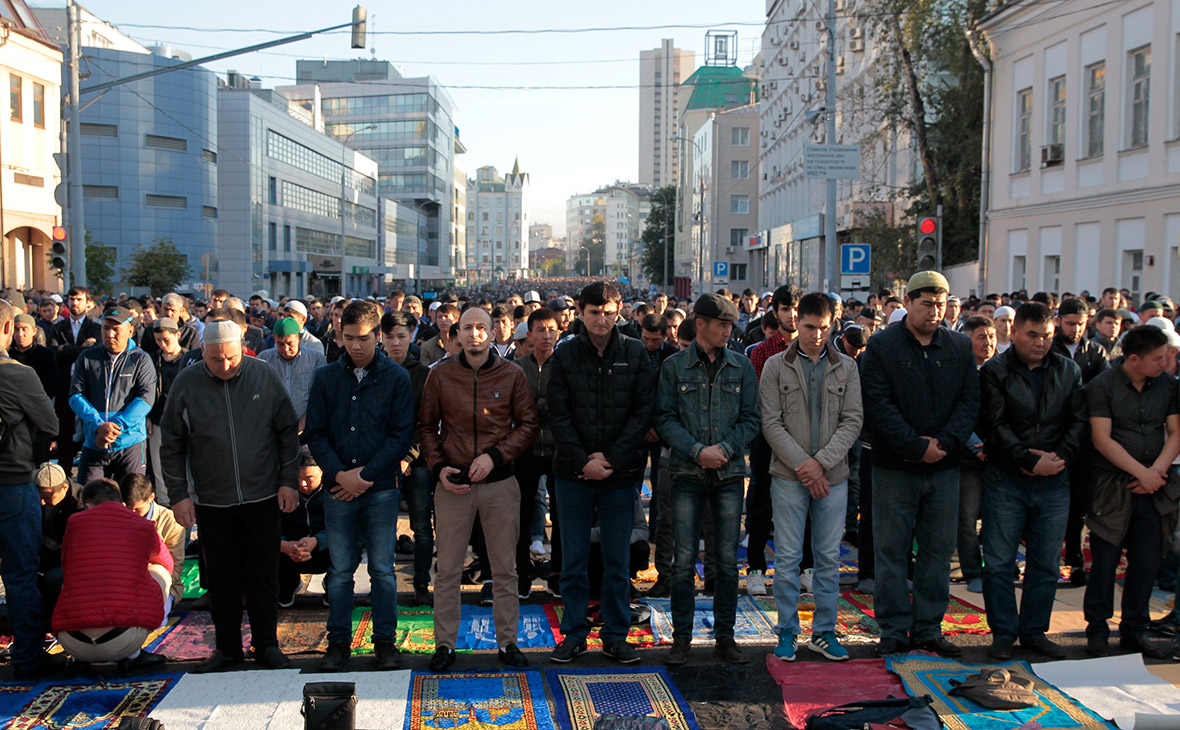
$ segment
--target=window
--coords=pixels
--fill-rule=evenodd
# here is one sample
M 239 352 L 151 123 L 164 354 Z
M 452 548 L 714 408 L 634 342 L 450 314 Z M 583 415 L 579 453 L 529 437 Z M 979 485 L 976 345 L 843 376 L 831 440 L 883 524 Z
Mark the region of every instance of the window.
M 271 251 L 277 251 L 277 224 L 271 221 L 268 225 L 268 249 Z
M 376 195 L 376 181 L 371 177 L 361 174 L 326 156 L 271 130 L 268 130 L 267 145 L 268 156 L 338 184 L 344 179 L 349 179 L 349 185 L 365 195 Z M 347 169 L 348 178 L 344 177 Z
M 1026 288 L 1025 280 L 1026 274 L 1026 256 L 1022 255 L 1017 255 L 1012 257 L 1012 288 L 1017 291 Z
M 1031 167 L 1031 125 L 1033 97 L 1031 88 L 1018 92 L 1017 98 L 1017 134 L 1018 142 L 1017 149 L 1016 172 L 1028 171 Z
M 735 146 L 748 146 L 750 143 L 750 129 L 747 127 L 735 127 L 731 129 L 731 143 Z
M 729 245 L 736 248 L 744 248 L 748 237 L 748 228 L 730 228 L 730 241 Z
M 1131 52 L 1129 68 L 1131 74 L 1130 115 L 1130 134 L 1129 147 L 1134 148 L 1148 145 L 1149 125 L 1150 79 L 1151 53 L 1150 46 Z
M 730 212 L 734 214 L 749 214 L 749 195 L 732 195 L 731 198 Z
M 1060 255 L 1044 256 L 1043 281 L 1043 286 L 1046 291 L 1055 292 L 1060 291 L 1060 270 L 1061 266 Z
M 292 249 L 292 238 L 291 227 L 285 224 L 284 229 L 284 237 L 283 235 L 284 246 L 283 250 L 289 253 Z
M 741 264 L 735 263 L 731 263 L 729 266 L 731 280 L 746 280 L 747 278 L 748 264 L 742 263 Z
M 733 160 L 731 163 L 731 177 L 735 179 L 749 179 L 749 162 L 745 160 Z
M 11 120 L 15 122 L 22 122 L 22 81 L 21 77 L 14 75 L 10 75 L 10 100 Z
M 1064 76 L 1059 76 L 1049 81 L 1049 102 L 1051 106 L 1049 112 L 1049 129 L 1048 140 L 1049 144 L 1063 144 L 1065 140 L 1066 108 L 1066 85 Z
M 278 205 L 277 180 L 275 177 L 272 176 L 268 178 L 268 203 L 272 205 Z
M 33 83 L 33 120 L 34 126 L 44 129 L 45 125 L 45 88 L 43 84 Z
M 1084 150 L 1087 157 L 1098 157 L 1104 155 L 1104 117 L 1105 95 L 1105 62 L 1101 62 L 1085 67 L 1085 78 L 1087 98 L 1087 106 L 1085 126 L 1085 146 Z
M 1138 299 L 1143 276 L 1143 249 L 1127 250 L 1123 252 L 1122 288 L 1128 289 L 1131 293 L 1131 299 Z

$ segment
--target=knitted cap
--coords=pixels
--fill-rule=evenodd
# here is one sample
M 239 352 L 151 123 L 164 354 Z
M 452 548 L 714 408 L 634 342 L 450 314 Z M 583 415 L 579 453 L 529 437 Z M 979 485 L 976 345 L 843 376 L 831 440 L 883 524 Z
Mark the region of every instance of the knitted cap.
M 221 320 L 208 323 L 205 327 L 202 338 L 202 344 L 219 344 L 229 342 L 240 342 L 242 337 L 242 332 L 240 327 L 232 321 Z

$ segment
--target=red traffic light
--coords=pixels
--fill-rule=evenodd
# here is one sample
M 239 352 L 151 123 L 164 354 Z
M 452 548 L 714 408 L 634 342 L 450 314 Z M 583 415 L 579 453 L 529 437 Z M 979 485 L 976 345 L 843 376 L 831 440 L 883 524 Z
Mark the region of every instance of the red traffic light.
M 937 221 L 933 218 L 923 218 L 919 224 L 919 231 L 923 234 L 928 235 L 934 233 L 937 227 Z
M 66 240 L 67 235 L 65 227 L 60 226 L 54 226 L 52 229 L 52 240 L 57 241 L 62 241 Z

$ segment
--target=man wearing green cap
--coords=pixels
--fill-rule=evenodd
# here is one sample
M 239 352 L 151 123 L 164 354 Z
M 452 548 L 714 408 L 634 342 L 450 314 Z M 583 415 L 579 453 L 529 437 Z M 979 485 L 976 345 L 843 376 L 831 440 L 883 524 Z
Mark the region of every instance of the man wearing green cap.
M 302 432 L 312 380 L 317 369 L 327 364 L 325 356 L 321 351 L 302 347 L 303 335 L 301 325 L 296 319 L 288 317 L 277 321 L 273 330 L 274 347 L 259 353 L 258 357 L 272 366 L 277 372 L 300 420 L 300 431 Z

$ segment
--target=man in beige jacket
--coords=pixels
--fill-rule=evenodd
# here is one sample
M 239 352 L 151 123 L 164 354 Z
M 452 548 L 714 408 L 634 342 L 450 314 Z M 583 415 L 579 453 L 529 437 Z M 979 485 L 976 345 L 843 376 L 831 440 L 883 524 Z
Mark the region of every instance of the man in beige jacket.
M 854 360 L 840 353 L 827 337 L 835 316 L 832 299 L 820 291 L 804 295 L 798 302 L 797 337 L 785 351 L 766 360 L 759 386 L 764 436 L 771 449 L 771 493 L 775 531 L 776 568 L 773 589 L 778 615 L 779 642 L 773 654 L 783 661 L 793 661 L 800 628 L 797 607 L 800 585 L 799 567 L 808 514 L 812 524 L 815 611 L 809 649 L 837 662 L 850 658 L 835 633 L 839 587 L 839 548 L 847 503 L 848 453 L 860 433 L 863 417 L 858 369 Z

